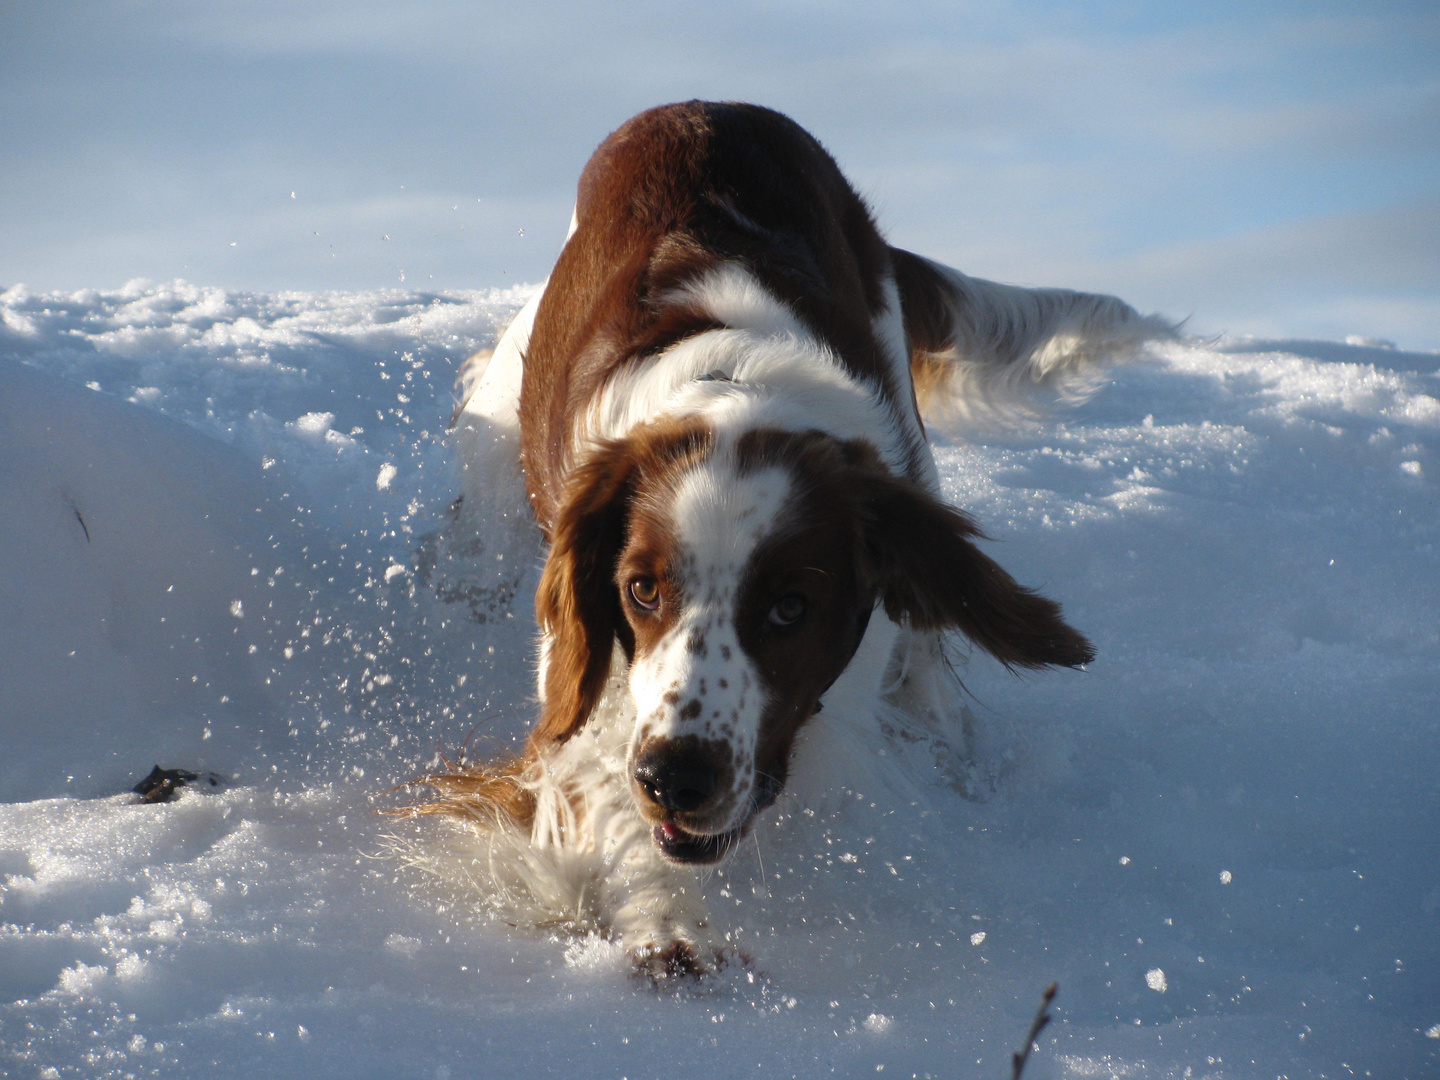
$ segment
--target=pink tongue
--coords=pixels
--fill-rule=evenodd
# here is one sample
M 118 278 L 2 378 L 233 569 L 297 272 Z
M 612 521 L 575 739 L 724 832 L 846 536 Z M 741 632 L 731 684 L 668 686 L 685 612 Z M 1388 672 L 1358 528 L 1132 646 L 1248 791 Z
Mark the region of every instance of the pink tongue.
M 683 839 L 686 834 L 673 824 L 665 823 L 660 826 L 660 830 L 667 840 L 674 840 Z

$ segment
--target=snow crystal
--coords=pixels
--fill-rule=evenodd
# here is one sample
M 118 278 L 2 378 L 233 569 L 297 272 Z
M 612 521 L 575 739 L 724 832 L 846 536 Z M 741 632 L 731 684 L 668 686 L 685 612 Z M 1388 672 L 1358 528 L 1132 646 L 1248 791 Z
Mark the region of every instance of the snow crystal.
M 57 988 L 60 992 L 76 996 L 85 996 L 95 991 L 109 974 L 109 968 L 102 965 L 88 965 L 81 962 L 60 971 Z
M 323 439 L 330 430 L 335 420 L 335 414 L 331 412 L 310 412 L 301 416 L 286 426 L 303 436 L 313 440 Z
M 412 959 L 420 951 L 422 944 L 418 938 L 399 934 L 389 934 L 384 941 L 385 948 Z

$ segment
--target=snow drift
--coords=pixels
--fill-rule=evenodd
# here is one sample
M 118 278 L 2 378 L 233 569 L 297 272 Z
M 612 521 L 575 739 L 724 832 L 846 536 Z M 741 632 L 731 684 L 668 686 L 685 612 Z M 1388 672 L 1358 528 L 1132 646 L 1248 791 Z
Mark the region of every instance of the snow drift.
M 1440 572 L 1440 357 L 1362 343 L 1232 340 L 1167 344 L 1072 412 L 959 437 L 938 450 L 945 494 L 978 517 L 1016 577 L 1057 597 L 1100 652 L 1090 671 L 1016 679 L 979 655 L 966 668 L 974 759 L 942 760 L 918 796 L 852 786 L 814 818 L 780 811 L 728 868 L 707 879 L 709 901 L 756 961 L 708 987 L 662 995 L 629 981 L 613 944 L 515 933 L 475 904 L 463 867 L 437 884 L 378 854 L 425 828 L 377 815 L 440 751 L 486 753 L 519 739 L 531 714 L 529 582 L 506 617 L 479 624 L 464 601 L 467 555 L 440 542 L 455 484 L 444 432 L 458 363 L 489 342 L 527 293 L 248 294 L 135 282 L 116 292 L 0 295 L 0 772 L 0 1062 L 19 1076 L 818 1076 L 1004 1077 L 1045 983 L 1057 978 L 1061 997 L 1026 1077 L 1416 1077 L 1440 1070 Z M 226 788 L 145 807 L 123 793 L 156 763 L 222 772 Z

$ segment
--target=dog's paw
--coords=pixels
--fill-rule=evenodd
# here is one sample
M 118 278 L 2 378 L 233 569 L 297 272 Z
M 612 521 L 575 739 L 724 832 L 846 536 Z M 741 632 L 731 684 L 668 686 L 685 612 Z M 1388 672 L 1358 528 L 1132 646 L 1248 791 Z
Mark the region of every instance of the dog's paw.
M 681 982 L 703 983 L 732 968 L 751 970 L 752 962 L 749 954 L 737 949 L 708 947 L 684 940 L 677 940 L 661 945 L 650 945 L 629 949 L 633 976 L 642 979 L 647 979 L 658 987 L 676 985 Z
M 649 945 L 631 949 L 630 956 L 634 975 L 662 985 L 680 979 L 700 980 L 718 968 L 720 961 L 718 954 L 707 957 L 702 954 L 708 952 L 687 941 L 674 941 L 661 945 Z

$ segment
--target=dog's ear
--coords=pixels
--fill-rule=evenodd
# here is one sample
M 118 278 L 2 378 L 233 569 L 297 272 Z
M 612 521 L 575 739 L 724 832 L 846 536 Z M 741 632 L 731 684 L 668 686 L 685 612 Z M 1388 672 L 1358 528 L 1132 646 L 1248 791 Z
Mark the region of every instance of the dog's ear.
M 629 634 L 612 576 L 627 532 L 633 459 L 617 445 L 595 454 L 577 469 L 567 485 L 536 596 L 537 618 L 548 640 L 544 660 L 542 711 L 530 740 L 537 744 L 563 742 L 581 728 L 596 707 L 609 673 L 616 636 Z
M 962 512 L 944 504 L 916 484 L 880 471 L 865 470 L 866 543 L 887 615 L 919 629 L 957 628 L 1008 667 L 1079 666 L 1093 659 L 1094 651 L 1087 639 L 1063 621 L 1058 604 L 1019 585 L 1007 572 L 975 546 L 973 539 L 983 536 L 972 520 Z

